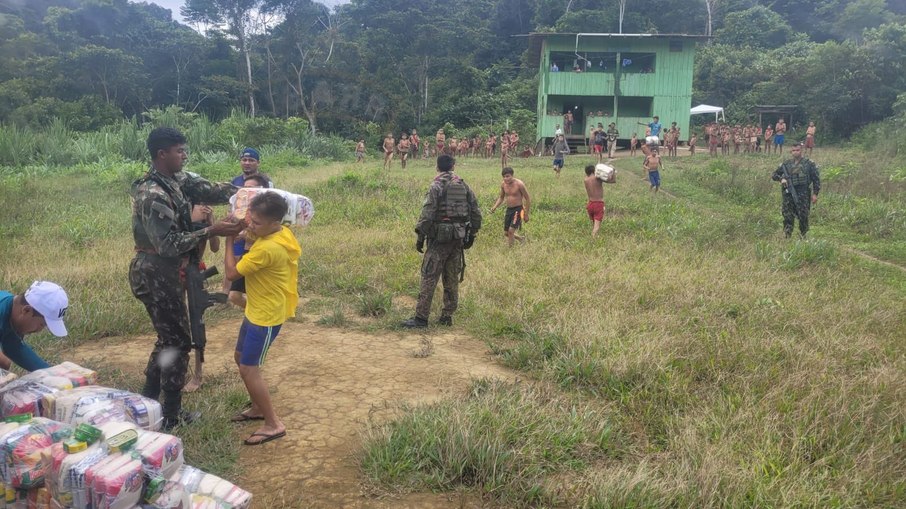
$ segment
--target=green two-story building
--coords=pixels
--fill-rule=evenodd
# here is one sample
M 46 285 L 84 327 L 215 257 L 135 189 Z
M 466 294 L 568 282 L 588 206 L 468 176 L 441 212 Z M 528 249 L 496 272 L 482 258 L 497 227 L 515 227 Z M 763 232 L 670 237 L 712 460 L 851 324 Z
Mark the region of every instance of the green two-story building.
M 566 135 L 575 143 L 588 137 L 590 128 L 600 123 L 605 127 L 615 121 L 621 140 L 628 140 L 634 132 L 643 141 L 646 127 L 638 123 L 650 123 L 652 116 L 657 115 L 666 129 L 674 121 L 681 130 L 681 140 L 688 139 L 694 59 L 696 43 L 705 37 L 690 35 L 563 33 L 529 33 L 532 60 L 539 66 L 538 115 L 536 140 L 550 143 L 558 124 L 563 127 L 565 113 L 572 111 L 573 121 L 571 132 Z

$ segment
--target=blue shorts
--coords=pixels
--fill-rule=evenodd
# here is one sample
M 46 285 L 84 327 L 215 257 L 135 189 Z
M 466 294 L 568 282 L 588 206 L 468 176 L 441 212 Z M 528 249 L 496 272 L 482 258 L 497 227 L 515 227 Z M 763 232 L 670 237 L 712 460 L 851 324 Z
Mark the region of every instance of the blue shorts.
M 259 366 L 263 365 L 265 359 L 269 348 L 278 335 L 282 325 L 270 326 L 259 326 L 253 324 L 245 317 L 240 328 L 235 350 L 240 353 L 240 364 L 248 366 Z
M 775 134 L 774 137 L 774 144 L 783 146 L 782 145 L 784 144 L 785 136 L 784 134 Z
M 651 171 L 648 173 L 649 181 L 651 185 L 651 186 L 658 187 L 660 186 L 660 178 L 659 171 L 655 170 L 656 171 Z
M 564 163 L 563 160 L 564 159 L 554 159 L 553 162 L 553 166 L 560 168 L 562 168 Z

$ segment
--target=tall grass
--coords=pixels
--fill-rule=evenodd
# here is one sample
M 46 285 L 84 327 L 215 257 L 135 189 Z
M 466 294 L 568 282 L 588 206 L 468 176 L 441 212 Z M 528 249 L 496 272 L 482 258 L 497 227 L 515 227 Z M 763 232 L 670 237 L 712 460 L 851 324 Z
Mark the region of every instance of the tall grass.
M 905 502 L 906 358 L 904 354 L 906 278 L 901 270 L 868 263 L 847 250 L 889 246 L 888 259 L 901 262 L 902 232 L 895 231 L 903 210 L 900 184 L 885 184 L 889 167 L 873 165 L 867 153 L 823 149 L 814 156 L 820 164 L 856 165 L 847 181 L 828 182 L 814 210 L 809 241 L 784 240 L 781 232 L 779 193 L 768 177 L 778 159 L 739 156 L 717 164 L 704 157 L 668 161 L 662 184 L 677 197 L 651 194 L 639 176 L 640 159 L 618 160 L 618 183 L 606 187 L 607 217 L 595 241 L 584 208 L 583 157 L 569 158 L 562 177 L 554 178 L 546 159 L 515 160 L 516 176 L 525 182 L 533 199 L 527 244 L 507 249 L 502 238 L 502 212 L 487 216 L 475 246 L 469 251 L 454 330 L 480 337 L 501 362 L 530 376 L 532 382 L 517 386 L 481 383 L 467 395 L 404 410 L 392 421 L 371 423 L 362 455 L 363 470 L 380 491 L 473 489 L 505 506 L 628 507 L 900 507 Z M 315 220 L 301 232 L 300 291 L 321 301 L 325 326 L 356 326 L 345 312 L 384 309 L 386 297 L 417 296 L 421 256 L 414 250 L 412 229 L 435 168 L 427 161 L 383 171 L 375 159 L 363 166 L 341 163 L 267 169 L 282 188 L 307 194 L 318 208 Z M 98 185 L 96 177 L 77 173 L 62 179 L 35 175 L 0 188 L 0 235 L 0 288 L 21 289 L 38 277 L 59 281 L 71 292 L 70 328 L 75 339 L 151 331 L 144 312 L 131 296 L 124 276 L 131 253 L 128 198 L 123 187 Z M 500 190 L 497 163 L 463 158 L 456 167 L 487 211 Z M 398 335 L 395 323 L 411 309 L 392 309 L 366 326 Z M 233 161 L 211 162 L 211 171 L 236 171 Z M 263 162 L 289 156 L 277 148 Z M 54 345 L 34 338 L 45 353 Z

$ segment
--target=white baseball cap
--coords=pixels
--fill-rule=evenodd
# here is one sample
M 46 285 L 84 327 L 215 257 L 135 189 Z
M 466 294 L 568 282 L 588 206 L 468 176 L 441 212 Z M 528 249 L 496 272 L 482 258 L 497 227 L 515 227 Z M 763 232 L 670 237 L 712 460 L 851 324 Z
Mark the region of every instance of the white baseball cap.
M 23 296 L 29 305 L 44 317 L 47 328 L 57 337 L 67 336 L 67 331 L 63 321 L 68 307 L 68 298 L 66 292 L 57 284 L 45 281 L 35 281 Z

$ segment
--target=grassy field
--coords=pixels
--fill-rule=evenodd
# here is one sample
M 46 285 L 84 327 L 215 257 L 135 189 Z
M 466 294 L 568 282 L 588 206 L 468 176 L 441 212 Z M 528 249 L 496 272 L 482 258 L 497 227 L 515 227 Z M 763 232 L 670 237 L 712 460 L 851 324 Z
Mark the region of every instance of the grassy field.
M 814 156 L 825 171 L 825 182 L 808 241 L 783 240 L 780 221 L 780 193 L 768 177 L 780 160 L 755 156 L 713 160 L 703 157 L 666 161 L 662 188 L 676 196 L 651 195 L 641 178 L 640 158 L 618 160 L 618 183 L 606 188 L 607 216 L 598 239 L 591 239 L 582 181 L 585 156 L 570 157 L 561 179 L 554 178 L 547 157 L 513 161 L 517 178 L 524 179 L 534 200 L 527 244 L 508 249 L 502 239 L 502 211 L 487 216 L 474 248 L 469 253 L 456 324 L 486 342 L 502 363 L 529 374 L 532 382 L 513 385 L 479 379 L 468 394 L 430 406 L 402 409 L 398 419 L 366 429 L 362 468 L 376 488 L 388 491 L 474 489 L 508 506 L 657 507 L 898 507 L 906 503 L 906 359 L 904 355 L 906 272 L 852 254 L 851 248 L 906 267 L 906 189 L 864 153 L 827 149 Z M 373 160 L 364 166 L 334 163 L 296 168 L 265 168 L 283 188 L 306 194 L 316 203 L 317 217 L 301 235 L 300 289 L 323 316 L 321 324 L 388 330 L 413 311 L 391 305 L 395 296 L 417 296 L 419 258 L 411 231 L 434 166 L 422 161 L 384 173 Z M 0 234 L 0 288 L 21 289 L 38 276 L 56 281 L 70 289 L 72 341 L 151 332 L 146 315 L 127 290 L 126 267 L 132 255 L 126 181 L 99 184 L 94 176 L 73 174 L 12 179 L 0 187 Z M 486 212 L 496 197 L 500 176 L 496 163 L 464 159 L 456 169 L 474 188 Z M 230 457 L 203 451 L 216 434 L 201 430 L 190 442 L 189 455 L 216 472 L 230 471 Z M 224 393 L 223 416 L 241 403 L 235 386 L 226 380 L 208 390 Z M 359 326 L 354 318 L 358 313 L 380 316 Z M 52 358 L 53 343 L 35 339 Z

